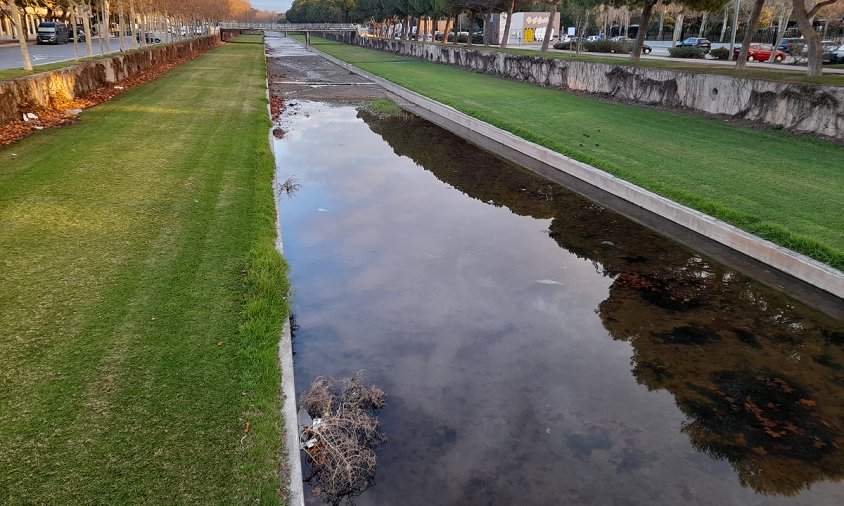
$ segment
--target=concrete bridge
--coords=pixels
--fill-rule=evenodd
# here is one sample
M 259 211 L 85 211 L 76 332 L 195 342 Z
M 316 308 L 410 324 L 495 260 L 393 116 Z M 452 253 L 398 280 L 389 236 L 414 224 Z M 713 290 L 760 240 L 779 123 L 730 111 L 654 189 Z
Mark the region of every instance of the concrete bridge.
M 311 32 L 350 32 L 357 33 L 364 28 L 360 25 L 347 23 L 220 23 L 219 27 L 223 40 L 227 40 L 224 34 L 225 32 L 234 33 L 239 33 L 261 31 L 277 31 L 287 33 L 291 32 L 300 33 L 304 33 L 306 46 L 310 46 L 310 38 Z
M 297 32 L 303 33 L 316 32 L 357 32 L 362 26 L 350 23 L 220 23 L 219 28 L 230 30 L 243 30 Z

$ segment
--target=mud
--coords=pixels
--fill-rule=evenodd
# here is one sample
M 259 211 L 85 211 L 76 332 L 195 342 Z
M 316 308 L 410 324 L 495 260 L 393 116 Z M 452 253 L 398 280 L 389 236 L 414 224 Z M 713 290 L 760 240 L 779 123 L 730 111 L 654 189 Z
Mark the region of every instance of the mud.
M 286 101 L 297 99 L 330 102 L 361 103 L 387 97 L 387 92 L 380 87 L 314 54 L 307 51 L 294 41 L 279 34 L 266 34 L 268 81 L 271 98 Z

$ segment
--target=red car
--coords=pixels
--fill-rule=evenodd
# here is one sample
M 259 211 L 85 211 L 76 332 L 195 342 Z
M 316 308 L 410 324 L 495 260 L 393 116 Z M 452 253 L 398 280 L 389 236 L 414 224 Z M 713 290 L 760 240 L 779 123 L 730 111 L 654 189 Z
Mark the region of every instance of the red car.
M 759 61 L 764 62 L 769 59 L 773 50 L 771 45 L 754 43 L 749 45 L 747 56 L 747 61 Z M 785 59 L 787 55 L 782 51 L 776 50 L 774 62 L 779 63 Z M 733 55 L 737 60 L 741 47 L 738 46 L 733 48 Z

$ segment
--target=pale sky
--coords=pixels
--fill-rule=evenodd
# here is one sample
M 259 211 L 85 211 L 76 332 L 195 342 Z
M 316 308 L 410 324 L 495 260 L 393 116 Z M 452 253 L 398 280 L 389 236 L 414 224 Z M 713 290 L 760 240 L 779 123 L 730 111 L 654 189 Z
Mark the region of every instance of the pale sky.
M 290 7 L 292 0 L 250 0 L 252 6 L 257 9 L 264 10 L 272 10 L 281 13 L 286 12 Z

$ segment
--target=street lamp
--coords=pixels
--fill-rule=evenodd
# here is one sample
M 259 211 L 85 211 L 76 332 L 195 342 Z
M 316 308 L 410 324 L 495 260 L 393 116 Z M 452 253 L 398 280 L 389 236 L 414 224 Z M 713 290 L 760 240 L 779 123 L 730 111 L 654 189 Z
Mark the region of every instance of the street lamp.
M 734 11 L 732 31 L 731 40 L 731 45 L 729 49 L 728 58 L 729 61 L 732 61 L 734 56 L 734 49 L 736 41 L 736 37 L 739 11 L 740 0 L 735 0 L 734 7 Z

